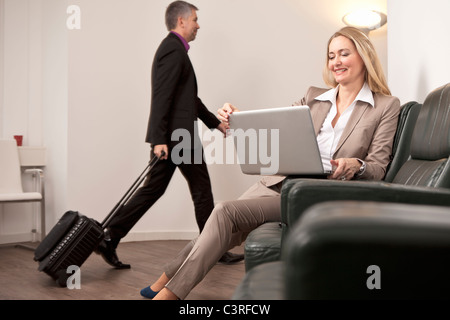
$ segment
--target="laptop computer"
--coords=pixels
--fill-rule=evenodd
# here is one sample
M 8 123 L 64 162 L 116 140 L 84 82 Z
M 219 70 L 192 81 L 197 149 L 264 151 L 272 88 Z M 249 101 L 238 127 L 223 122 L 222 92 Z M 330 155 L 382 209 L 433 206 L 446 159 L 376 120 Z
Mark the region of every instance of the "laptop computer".
M 327 175 L 331 173 L 324 170 L 320 155 L 309 107 L 305 106 L 285 107 L 237 112 L 230 115 L 230 133 L 233 137 L 237 158 L 243 173 L 258 175 Z

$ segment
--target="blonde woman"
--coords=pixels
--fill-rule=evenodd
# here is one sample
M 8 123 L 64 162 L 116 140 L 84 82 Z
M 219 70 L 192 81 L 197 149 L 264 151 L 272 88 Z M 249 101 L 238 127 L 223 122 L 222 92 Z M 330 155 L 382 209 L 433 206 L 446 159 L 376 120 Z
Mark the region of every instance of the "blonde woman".
M 384 176 L 390 157 L 400 109 L 399 99 L 391 96 L 377 55 L 368 37 L 358 29 L 346 27 L 334 34 L 328 42 L 324 80 L 332 89 L 310 88 L 303 99 L 296 104 L 310 107 L 323 164 L 326 170 L 334 169 L 334 173 L 327 178 L 346 180 L 356 179 L 381 180 Z M 272 177 L 264 178 L 252 187 L 237 200 L 220 203 L 216 206 L 207 222 L 203 231 L 197 239 L 189 243 L 172 262 L 167 265 L 165 271 L 155 283 L 141 290 L 143 296 L 156 299 L 184 299 L 189 293 L 203 278 L 225 252 L 244 241 L 249 232 L 266 222 L 281 220 L 280 190 L 284 177 Z M 228 118 L 231 113 L 240 111 L 228 102 L 218 112 L 218 117 L 228 128 Z

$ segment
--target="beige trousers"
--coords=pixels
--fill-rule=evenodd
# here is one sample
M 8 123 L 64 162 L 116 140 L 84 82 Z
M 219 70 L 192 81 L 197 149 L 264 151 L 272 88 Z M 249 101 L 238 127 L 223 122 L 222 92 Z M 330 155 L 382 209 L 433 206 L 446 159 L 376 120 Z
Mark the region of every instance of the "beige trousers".
M 180 299 L 184 299 L 190 292 L 206 275 L 226 251 L 242 243 L 250 232 L 265 222 L 281 221 L 281 201 L 279 185 L 270 187 L 266 187 L 263 183 L 258 182 L 245 192 L 238 200 L 219 203 L 212 212 L 201 234 L 187 245 L 165 268 L 165 272 L 170 280 L 166 286 L 171 291 Z

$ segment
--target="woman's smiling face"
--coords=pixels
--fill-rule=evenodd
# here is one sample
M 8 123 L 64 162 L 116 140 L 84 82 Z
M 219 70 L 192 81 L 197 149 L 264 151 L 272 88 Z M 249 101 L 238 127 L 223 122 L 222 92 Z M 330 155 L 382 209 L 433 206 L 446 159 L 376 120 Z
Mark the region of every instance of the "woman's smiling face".
M 338 36 L 330 42 L 328 53 L 328 69 L 332 72 L 337 83 L 345 85 L 357 82 L 364 83 L 366 69 L 363 61 L 358 53 L 354 43 L 349 39 L 343 36 Z

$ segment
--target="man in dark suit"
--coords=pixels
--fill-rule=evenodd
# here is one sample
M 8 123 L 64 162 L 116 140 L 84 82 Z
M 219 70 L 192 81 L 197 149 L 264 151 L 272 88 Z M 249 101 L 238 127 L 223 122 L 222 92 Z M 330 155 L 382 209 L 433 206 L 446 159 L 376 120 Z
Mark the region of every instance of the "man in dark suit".
M 161 158 L 149 172 L 143 185 L 123 208 L 114 217 L 111 221 L 106 232 L 106 238 L 97 249 L 107 263 L 119 269 L 129 268 L 130 265 L 122 263 L 117 256 L 116 249 L 120 241 L 150 208 L 164 193 L 173 175 L 174 171 L 178 167 L 188 183 L 195 209 L 196 221 L 201 232 L 214 207 L 213 198 L 209 174 L 203 156 L 203 149 L 197 133 L 197 119 L 200 118 L 208 128 L 212 129 L 216 128 L 225 133 L 227 128 L 211 113 L 197 96 L 197 84 L 194 70 L 188 55 L 189 43 L 195 39 L 199 26 L 197 20 L 196 7 L 184 1 L 174 1 L 166 10 L 166 25 L 170 32 L 160 45 L 155 55 L 152 68 L 152 94 L 151 109 L 146 140 L 152 147 L 150 157 L 156 157 Z M 239 261 L 243 259 L 243 255 L 235 255 L 228 252 L 222 258 L 222 262 L 230 263 Z M 178 134 L 182 137 L 182 142 L 174 139 Z

